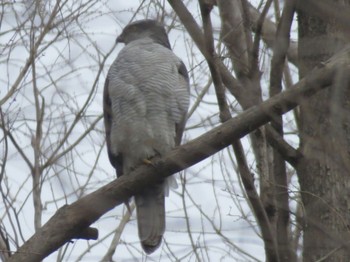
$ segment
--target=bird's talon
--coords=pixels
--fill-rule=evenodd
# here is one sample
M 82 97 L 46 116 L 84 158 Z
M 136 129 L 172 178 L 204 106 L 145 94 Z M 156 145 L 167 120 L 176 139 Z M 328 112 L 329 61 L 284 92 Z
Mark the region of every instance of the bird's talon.
M 147 165 L 150 165 L 154 167 L 155 165 L 148 159 L 143 159 L 143 163 Z

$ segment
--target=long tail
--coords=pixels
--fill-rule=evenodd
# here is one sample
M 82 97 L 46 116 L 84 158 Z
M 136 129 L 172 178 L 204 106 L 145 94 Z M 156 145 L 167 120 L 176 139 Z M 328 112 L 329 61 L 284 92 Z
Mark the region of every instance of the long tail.
M 138 231 L 141 242 L 142 247 L 147 254 L 149 254 L 153 252 L 160 246 L 165 229 L 165 204 L 164 187 L 164 183 L 158 184 L 148 188 L 139 194 L 135 196 L 136 209 L 137 215 Z

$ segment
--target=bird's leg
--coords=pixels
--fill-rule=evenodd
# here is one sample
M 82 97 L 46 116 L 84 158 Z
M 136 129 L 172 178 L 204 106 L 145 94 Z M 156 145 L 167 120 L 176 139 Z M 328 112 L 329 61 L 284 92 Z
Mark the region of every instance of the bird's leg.
M 156 168 L 156 164 L 149 159 L 143 159 L 142 162 L 148 166 L 153 166 L 151 167 Z
M 148 158 L 142 159 L 142 162 L 147 165 L 152 165 L 150 166 L 156 167 L 156 165 L 150 160 L 155 156 L 160 156 L 160 154 L 156 149 L 152 149 L 155 151 L 155 155 L 152 156 Z
M 147 165 L 151 165 L 154 166 L 154 165 L 150 159 L 143 159 L 142 162 Z

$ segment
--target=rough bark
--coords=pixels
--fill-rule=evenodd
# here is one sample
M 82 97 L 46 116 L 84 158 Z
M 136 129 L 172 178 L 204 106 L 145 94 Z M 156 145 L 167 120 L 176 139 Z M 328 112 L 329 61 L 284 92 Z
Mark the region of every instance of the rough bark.
M 350 142 L 350 94 L 349 75 L 344 73 L 343 69 L 339 68 L 331 88 L 322 91 L 300 106 L 301 118 L 300 148 L 304 157 L 297 168 L 305 213 L 303 261 L 349 261 L 350 253 L 348 245 L 350 238 L 349 230 L 350 226 L 350 178 L 349 174 L 350 168 L 349 162 Z M 321 16 L 311 12 L 319 5 L 329 3 L 350 6 L 350 1 L 334 1 L 300 1 L 298 13 L 299 31 L 299 73 L 301 78 L 308 74 L 314 66 L 325 61 L 346 44 L 346 32 L 338 22 L 336 16 Z

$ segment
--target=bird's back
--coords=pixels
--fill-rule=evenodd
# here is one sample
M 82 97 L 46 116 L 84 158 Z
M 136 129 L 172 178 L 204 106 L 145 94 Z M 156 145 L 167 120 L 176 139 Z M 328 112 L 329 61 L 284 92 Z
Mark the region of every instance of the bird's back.
M 113 64 L 109 72 L 109 93 L 115 115 L 112 126 L 111 140 L 116 152 L 121 152 L 127 159 L 124 158 L 124 173 L 142 162 L 143 159 L 151 157 L 157 154 L 163 154 L 171 150 L 175 145 L 174 139 L 175 135 L 175 125 L 180 121 L 183 114 L 179 108 L 179 104 L 183 97 L 181 96 L 187 96 L 187 90 L 181 90 L 181 80 L 177 73 L 177 69 L 178 65 L 181 61 L 168 49 L 158 44 L 147 41 L 138 40 L 128 44 L 120 53 L 117 59 Z
M 140 20 L 127 25 L 116 40 L 126 44 L 110 68 L 106 81 L 104 95 L 104 111 L 108 152 L 111 163 L 116 168 L 118 176 L 130 173 L 130 171 L 155 155 L 163 155 L 180 143 L 189 102 L 189 87 L 186 67 L 178 57 L 171 51 L 169 41 L 164 28 L 158 22 L 151 20 Z M 164 196 L 168 193 L 167 184 L 173 184 L 169 180 L 176 180 L 172 177 L 154 184 L 142 190 L 135 195 L 137 218 L 139 235 L 143 249 L 148 253 L 152 253 L 160 244 L 165 228 L 165 213 Z

